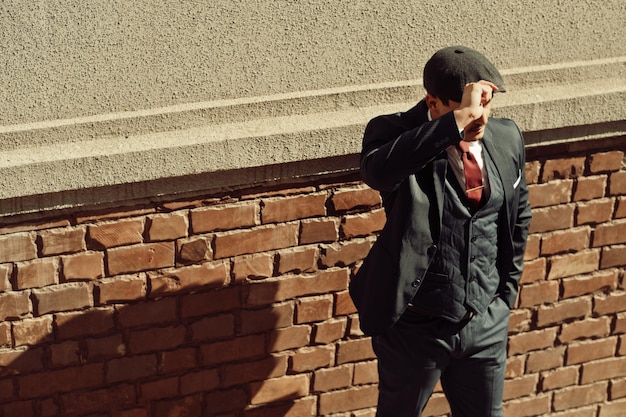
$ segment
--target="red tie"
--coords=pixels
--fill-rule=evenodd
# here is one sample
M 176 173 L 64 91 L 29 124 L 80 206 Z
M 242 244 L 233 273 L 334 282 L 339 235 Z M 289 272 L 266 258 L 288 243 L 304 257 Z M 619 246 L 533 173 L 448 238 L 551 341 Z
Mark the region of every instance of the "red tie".
M 466 194 L 470 204 L 473 209 L 478 209 L 481 205 L 482 196 L 484 187 L 482 179 L 482 172 L 475 158 L 469 150 L 469 143 L 465 141 L 459 142 L 459 147 L 462 152 L 462 157 L 466 182 Z

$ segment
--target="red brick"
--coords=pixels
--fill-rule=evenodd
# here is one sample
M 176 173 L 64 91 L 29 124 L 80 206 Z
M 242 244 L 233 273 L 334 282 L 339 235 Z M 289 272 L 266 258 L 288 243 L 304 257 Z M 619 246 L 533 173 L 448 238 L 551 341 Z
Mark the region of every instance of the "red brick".
M 526 375 L 520 378 L 512 379 L 505 380 L 504 389 L 504 393 L 503 398 L 506 402 L 506 400 L 529 396 L 537 392 L 537 387 L 539 378 L 537 374 L 532 375 Z
M 324 415 L 334 413 L 344 412 L 352 410 L 366 408 L 375 406 L 377 402 L 378 390 L 376 386 L 364 386 L 360 387 L 354 387 L 344 390 L 339 390 L 321 394 L 319 398 L 319 414 Z
M 626 378 L 624 379 L 613 380 L 611 385 L 610 392 L 610 399 L 613 400 L 626 397 Z
M 217 369 L 207 369 L 183 375 L 180 379 L 180 388 L 181 394 L 186 395 L 203 392 L 209 392 L 217 389 L 220 385 L 219 375 Z
M 339 237 L 338 224 L 338 220 L 331 218 L 322 218 L 316 219 L 303 220 L 301 224 L 301 229 L 300 244 L 302 245 L 323 242 L 333 242 L 337 241 Z
M 529 229 L 529 233 L 538 233 L 559 230 L 568 229 L 572 227 L 573 223 L 575 204 L 568 204 L 542 208 L 540 208 L 533 210 L 533 215 Z
M 259 217 L 259 206 L 257 202 L 246 202 L 236 204 L 215 206 L 197 209 L 191 211 L 191 227 L 194 234 L 234 229 L 253 226 L 259 224 L 258 215 Z
M 298 324 L 323 321 L 331 318 L 333 313 L 333 299 L 332 295 L 324 295 L 313 297 L 301 298 L 296 301 L 296 323 Z
M 45 258 L 17 264 L 16 267 L 17 272 L 16 277 L 16 285 L 17 289 L 40 288 L 58 283 L 58 261 L 54 258 Z
M 621 196 L 617 198 L 617 205 L 614 214 L 614 218 L 618 219 L 619 218 L 625 218 L 626 216 L 626 197 L 621 197 Z
M 528 261 L 525 261 L 524 268 L 520 282 L 522 284 L 526 284 L 534 282 L 541 281 L 546 279 L 547 269 L 547 262 L 546 258 L 539 258 Z
M 332 319 L 321 323 L 315 324 L 314 329 L 314 343 L 319 344 L 325 344 L 337 341 L 345 336 L 347 325 L 347 319 L 344 318 L 340 319 Z
M 57 337 L 60 340 L 79 337 L 84 337 L 92 335 L 98 335 L 107 333 L 115 327 L 114 318 L 114 309 L 110 307 L 106 308 L 96 308 L 78 312 L 59 313 L 54 315 Z
M 541 281 L 536 283 L 524 285 L 520 288 L 519 303 L 520 308 L 527 308 L 546 303 L 552 303 L 558 300 L 559 296 L 559 283 L 555 281 Z
M 576 178 L 582 175 L 584 170 L 585 161 L 585 157 L 577 157 L 575 158 L 565 158 L 549 160 L 545 162 L 543 167 L 542 182 L 547 182 L 556 179 Z
M 369 361 L 367 362 L 361 362 L 354 364 L 354 376 L 353 385 L 360 385 L 372 383 L 378 383 L 379 379 L 377 361 Z
M 586 339 L 596 337 L 607 337 L 610 333 L 610 319 L 605 317 L 597 319 L 589 319 L 589 318 L 571 323 L 563 324 L 559 337 L 559 341 L 564 344 L 566 344 L 574 340 L 581 339 Z
M 553 402 L 553 406 L 556 411 L 560 411 L 584 406 L 597 403 L 603 403 L 607 398 L 607 394 L 608 382 L 601 382 L 590 385 L 584 385 L 575 387 L 571 387 L 555 392 Z
M 371 240 L 365 239 L 355 239 L 348 241 L 339 243 L 335 243 L 331 245 L 324 245 L 322 248 L 322 254 L 321 259 L 322 265 L 327 267 L 352 265 L 364 259 L 369 252 L 373 243 Z
M 626 195 L 626 171 L 620 171 L 611 174 L 609 178 L 609 195 Z
M 33 401 L 17 401 L 2 406 L 3 415 L 11 416 L 28 417 L 35 417 L 34 410 L 35 406 Z
M 11 347 L 13 346 L 13 343 L 11 333 L 11 323 L 9 322 L 0 322 L 0 348 Z
M 169 378 L 161 378 L 157 380 L 144 383 L 140 385 L 140 390 L 141 394 L 140 399 L 144 401 L 172 397 L 176 396 L 179 391 L 179 377 L 171 377 Z
M 599 266 L 600 256 L 600 252 L 597 250 L 585 250 L 576 253 L 551 257 L 549 260 L 550 267 L 549 268 L 548 279 L 555 279 L 568 277 L 585 273 L 593 272 L 597 270 Z
M 163 400 L 155 402 L 153 407 L 154 413 L 149 415 L 150 417 L 195 416 L 207 415 L 203 413 L 203 398 L 201 394 L 194 395 L 181 398 Z M 232 398 L 221 398 L 225 405 L 234 402 Z M 235 398 L 237 397 L 231 393 L 231 397 Z M 209 394 L 208 398 L 212 398 Z
M 592 306 L 591 299 L 585 298 L 576 298 L 578 299 L 567 300 L 548 306 L 539 306 L 537 313 L 537 325 L 540 327 L 545 327 L 551 324 L 557 324 L 563 322 L 571 321 L 573 319 L 585 317 L 591 313 Z
M 87 357 L 91 362 L 107 360 L 123 356 L 126 354 L 126 346 L 121 334 L 116 334 L 116 335 L 98 338 L 90 338 L 85 340 L 87 352 Z
M 564 231 L 559 231 L 546 234 L 542 236 L 541 251 L 541 255 L 551 255 L 566 252 L 573 252 L 580 251 L 589 247 L 591 231 L 590 227 L 580 227 Z
M 606 295 L 599 295 L 594 298 L 594 314 L 601 316 L 621 312 L 626 311 L 626 292 L 616 292 Z
M 222 288 L 216 291 L 212 291 L 203 293 L 186 295 L 181 299 L 181 316 L 185 319 L 195 317 L 204 316 L 217 313 L 230 311 L 241 308 L 240 295 L 240 287 L 235 287 L 231 288 Z
M 557 332 L 557 328 L 549 328 L 547 329 L 537 330 L 510 336 L 509 339 L 509 355 L 513 355 L 525 353 L 540 349 L 544 349 L 553 346 L 556 340 Z
M 600 412 L 597 417 L 623 417 L 624 413 L 624 409 L 626 409 L 626 400 L 622 400 L 604 404 L 600 404 Z M 595 417 L 595 414 L 592 416 Z
M 136 408 L 134 409 L 129 410 L 113 411 L 112 417 L 149 417 L 148 411 L 145 409 Z
M 85 413 L 101 412 L 105 413 L 112 409 L 117 409 L 127 407 L 134 405 L 137 401 L 133 385 L 129 384 L 122 384 L 96 390 L 77 392 L 71 392 L 61 396 L 61 401 L 68 415 L 85 415 Z
M 54 229 L 41 231 L 39 235 L 41 240 L 41 251 L 42 255 L 46 256 L 77 252 L 85 250 L 86 246 L 85 238 L 86 234 L 86 227 L 78 227 L 74 228 Z
M 301 398 L 308 395 L 310 383 L 309 378 L 305 375 L 297 375 L 295 376 L 286 376 L 278 378 L 269 379 L 261 382 L 254 382 L 250 384 L 251 396 L 251 404 L 259 404 L 268 403 L 276 401 L 281 401 L 292 398 Z
M 150 355 L 143 355 L 113 359 L 107 362 L 105 368 L 106 382 L 109 383 L 126 382 L 135 381 L 144 378 L 151 377 L 157 375 L 157 357 L 155 353 Z
M 547 415 L 552 411 L 551 400 L 551 395 L 545 394 L 541 394 L 531 397 L 527 397 L 520 400 L 507 401 L 504 405 L 504 415 L 508 417 L 522 417 L 543 416 Z
M 349 189 L 351 188 L 340 189 L 336 190 L 332 196 L 331 201 L 335 210 L 338 211 L 347 211 L 362 207 L 373 207 L 381 204 L 381 198 L 379 192 L 366 186 L 359 186 L 361 187 Z
M 575 366 L 571 366 L 569 367 L 563 367 L 542 373 L 542 379 L 540 387 L 540 392 L 546 392 L 569 386 L 577 385 L 579 378 L 579 367 Z
M 275 304 L 268 308 L 257 310 L 242 310 L 240 316 L 240 329 L 239 334 L 245 334 L 258 333 L 273 329 L 291 326 L 294 322 L 294 306 L 292 302 Z
M 539 182 L 539 178 L 541 169 L 541 163 L 538 161 L 527 161 L 525 165 L 525 174 L 526 180 L 528 184 L 536 184 Z
M 0 320 L 15 319 L 28 315 L 31 311 L 31 305 L 29 297 L 29 292 L 25 291 L 20 291 L 18 292 L 8 292 L 0 293 Z
M 302 373 L 322 368 L 327 368 L 334 363 L 335 349 L 333 345 L 323 345 L 325 346 L 306 347 L 299 349 L 291 354 L 290 363 L 290 373 Z
M 209 240 L 205 237 L 193 237 L 193 238 L 178 240 L 176 244 L 177 246 L 177 261 L 183 264 L 196 263 L 212 259 L 213 255 Z
M 54 344 L 49 347 L 51 365 L 55 367 L 64 367 L 81 364 L 82 355 L 81 354 L 81 350 L 78 342 L 74 341 L 68 341 L 60 343 Z
M 282 275 L 289 272 L 298 273 L 315 271 L 317 267 L 318 251 L 317 247 L 301 247 L 297 248 L 292 248 L 278 252 L 278 273 Z
M 134 304 L 126 305 L 118 309 L 118 323 L 124 328 L 152 325 L 165 324 L 169 324 L 175 322 L 177 317 L 177 307 L 175 298 L 164 298 L 162 299 Z
M 287 350 L 300 348 L 309 345 L 311 338 L 311 327 L 303 324 L 274 330 L 268 335 L 268 352 L 281 352 Z
M 614 201 L 611 199 L 600 199 L 578 204 L 576 214 L 576 225 L 595 224 L 602 223 L 610 221 L 613 213 Z
M 148 218 L 147 236 L 150 241 L 176 240 L 187 236 L 188 227 L 187 216 L 183 213 L 168 213 L 155 215 Z
M 19 233 L 0 237 L 0 263 L 24 261 L 30 260 L 37 257 L 37 249 L 35 241 L 35 235 L 27 233 Z
M 307 397 L 302 399 L 289 401 L 278 405 L 274 405 L 257 407 L 246 410 L 244 416 L 247 417 L 299 417 L 312 416 L 316 415 L 317 403 L 315 397 Z M 362 417 L 366 416 L 358 416 Z
M 121 220 L 113 222 L 90 225 L 88 229 L 88 233 L 91 246 L 96 249 L 103 249 L 126 245 L 136 244 L 143 242 L 144 219 L 139 219 Z
M 514 356 L 509 355 L 507 359 L 507 365 L 505 373 L 505 377 L 507 379 L 520 377 L 524 375 L 524 371 L 526 359 L 526 355 L 522 355 Z
M 160 352 L 158 361 L 159 369 L 159 374 L 180 373 L 184 371 L 195 369 L 198 367 L 198 362 L 197 358 L 198 354 L 198 349 L 194 347 L 190 348 L 180 348 L 175 350 Z
M 154 352 L 173 349 L 180 346 L 185 342 L 186 336 L 186 328 L 180 325 L 161 328 L 152 328 L 145 330 L 141 330 L 131 331 L 128 336 L 128 348 L 131 354 Z
M 265 335 L 261 334 L 259 335 L 244 336 L 231 340 L 206 344 L 201 346 L 202 365 L 206 366 L 211 366 L 249 359 L 260 358 L 266 353 L 265 339 Z
M 524 256 L 524 260 L 527 261 L 536 259 L 540 255 L 540 251 L 541 235 L 539 234 L 534 234 L 527 237 L 527 243 Z
M 11 264 L 6 264 L 4 265 L 0 265 L 0 293 L 12 290 L 12 286 L 10 280 L 12 273 L 13 268 Z
M 533 208 L 552 206 L 571 202 L 572 196 L 573 180 L 561 180 L 557 181 L 553 181 L 545 184 L 529 185 L 529 202 Z
M 583 201 L 601 198 L 605 196 L 607 184 L 607 176 L 603 175 L 595 176 L 581 177 L 577 179 L 575 188 L 573 201 Z
M 614 333 L 617 334 L 622 333 L 626 333 L 626 313 L 618 313 L 617 316 L 615 324 Z
M 261 252 L 290 247 L 294 247 L 298 245 L 298 236 L 299 228 L 297 223 L 291 223 L 274 226 L 265 226 L 247 230 L 243 230 L 218 234 L 215 238 L 215 250 L 214 257 L 218 259 L 234 256 Z
M 342 236 L 348 239 L 360 236 L 367 236 L 381 231 L 386 221 L 385 211 L 383 209 L 379 209 L 363 214 L 349 215 L 345 216 L 342 222 L 341 227 Z
M 531 318 L 531 314 L 530 310 L 524 309 L 513 309 L 510 314 L 509 327 L 509 333 L 519 333 L 530 329 Z
M 45 353 L 43 348 L 19 348 L 0 351 L 0 368 L 2 377 L 9 375 L 13 375 L 26 374 L 43 370 L 44 366 L 43 362 Z M 26 397 L 20 393 L 21 399 Z
M 164 242 L 160 243 L 153 243 L 107 249 L 107 268 L 110 275 L 138 272 L 174 266 L 175 251 L 173 242 Z
M 611 223 L 598 225 L 594 231 L 593 242 L 594 247 L 604 246 L 623 243 L 626 243 L 626 220 L 617 220 Z
M 93 306 L 93 300 L 90 285 L 82 283 L 70 283 L 37 290 L 33 290 L 33 294 L 36 301 L 37 309 L 37 313 L 41 315 L 52 312 L 58 312 L 82 309 L 88 307 Z
M 626 265 L 626 245 L 617 245 L 619 246 L 606 247 L 602 248 L 602 254 L 600 266 L 602 268 L 620 267 Z
M 344 269 L 336 269 L 319 271 L 313 275 L 301 276 L 287 276 L 277 279 L 254 282 L 244 288 L 245 292 L 244 297 L 245 303 L 250 306 L 262 305 L 303 296 L 329 293 L 335 291 L 341 291 L 347 289 L 348 281 L 348 271 Z
M 602 359 L 614 356 L 616 351 L 617 343 L 617 338 L 607 338 L 609 339 L 604 339 L 569 343 L 567 350 L 567 365 L 579 364 L 593 361 L 598 359 Z
M 526 368 L 526 372 L 530 374 L 562 367 L 564 365 L 565 347 L 560 345 L 559 347 L 546 349 L 532 352 L 528 354 Z
M 76 390 L 83 390 L 89 388 L 95 388 L 103 386 L 104 382 L 103 364 L 86 364 L 81 366 L 51 371 L 47 371 L 44 378 L 41 374 L 34 374 L 22 376 L 18 380 L 19 391 L 22 398 L 32 398 L 48 396 L 55 393 L 70 392 Z
M 53 330 L 52 325 L 53 321 L 52 316 L 39 317 L 41 318 L 26 319 L 13 323 L 13 335 L 15 343 L 15 346 L 28 345 L 35 345 L 42 344 L 53 340 Z
M 590 294 L 599 291 L 613 290 L 617 289 L 618 277 L 617 271 L 611 270 L 606 271 L 601 271 L 590 274 L 571 278 L 562 279 L 562 297 L 567 298 Z
M 214 288 L 220 288 L 227 284 L 230 277 L 229 264 L 222 261 L 198 264 L 165 271 L 161 271 L 163 275 L 150 276 L 150 297 L 159 297 L 181 291 Z
M 357 312 L 353 302 L 348 291 L 343 291 L 336 294 L 335 311 L 335 316 L 341 316 L 346 315 L 353 314 Z
M 353 374 L 353 366 L 341 366 L 339 367 L 335 367 L 323 369 L 320 369 L 314 372 L 313 381 L 313 392 L 326 392 L 342 388 L 346 388 L 351 385 Z
M 622 164 L 624 157 L 624 152 L 615 150 L 617 151 L 601 152 L 590 155 L 589 160 L 589 168 L 592 173 L 604 172 L 617 171 L 621 169 Z
M 326 215 L 326 207 L 325 207 L 327 196 L 326 192 L 321 194 L 301 195 L 286 197 L 266 199 L 262 200 L 263 205 L 261 215 L 263 224 L 283 222 L 313 217 L 317 217 Z
M 65 280 L 69 281 L 76 280 L 94 280 L 104 276 L 104 254 L 101 252 L 84 252 L 79 254 L 64 256 L 61 257 L 62 270 L 62 274 Z
M 364 338 L 362 339 L 357 339 L 346 341 L 342 341 L 337 344 L 337 364 L 340 365 L 346 363 L 355 362 L 374 359 L 375 357 L 370 338 Z
M 237 281 L 248 279 L 256 279 L 270 277 L 273 275 L 274 265 L 274 255 L 270 253 L 262 253 L 260 254 L 238 257 L 233 260 L 233 266 L 232 270 L 234 276 Z
M 196 342 L 201 341 L 207 341 L 228 338 L 232 338 L 235 334 L 235 318 L 233 314 L 223 314 L 217 316 L 205 317 L 192 323 L 190 326 L 192 341 Z
M 450 415 L 450 407 L 445 395 L 436 393 L 431 396 L 426 405 L 423 411 L 422 415 L 425 417 L 430 417 L 446 415 Z
M 108 304 L 116 302 L 129 301 L 145 298 L 147 289 L 146 286 L 146 279 L 141 275 L 137 275 L 133 276 L 122 276 L 110 279 L 100 281 L 96 286 L 99 296 L 99 303 L 104 304 Z
M 285 376 L 287 372 L 288 359 L 287 355 L 282 354 L 280 355 L 272 355 L 258 361 L 248 362 L 230 365 L 225 366 L 222 373 L 222 387 L 230 387 L 247 383 L 254 381 L 262 381 L 271 378 L 275 378 Z

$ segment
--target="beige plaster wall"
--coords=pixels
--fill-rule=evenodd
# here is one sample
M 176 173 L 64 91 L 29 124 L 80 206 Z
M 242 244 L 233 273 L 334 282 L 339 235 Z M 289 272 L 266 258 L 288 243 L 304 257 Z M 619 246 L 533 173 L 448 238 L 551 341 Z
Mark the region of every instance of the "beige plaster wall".
M 439 47 L 461 43 L 484 51 L 503 71 L 510 91 L 499 100 L 499 116 L 514 117 L 536 142 L 565 138 L 561 130 L 575 126 L 566 136 L 600 137 L 625 132 L 626 66 L 626 6 L 622 0 L 501 0 L 471 1 L 345 0 L 341 1 L 219 0 L 206 1 L 122 0 L 94 1 L 60 0 L 31 1 L 7 0 L 0 5 L 0 47 L 4 65 L 0 80 L 0 213 L 6 215 L 190 192 L 199 189 L 217 189 L 355 169 L 362 128 L 370 117 L 385 112 L 404 110 L 423 95 L 420 79 L 423 63 Z M 544 134 L 560 129 L 558 137 Z

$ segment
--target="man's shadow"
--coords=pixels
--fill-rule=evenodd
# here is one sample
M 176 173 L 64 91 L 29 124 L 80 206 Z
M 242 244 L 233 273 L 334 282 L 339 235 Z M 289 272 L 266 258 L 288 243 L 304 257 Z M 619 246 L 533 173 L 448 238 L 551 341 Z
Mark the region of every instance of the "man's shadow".
M 216 288 L 201 283 L 182 289 L 180 277 L 163 273 L 140 273 L 126 278 L 129 290 L 144 281 L 148 298 L 140 301 L 116 300 L 99 288 L 94 290 L 95 306 L 72 312 L 42 311 L 41 299 L 31 294 L 29 299 L 36 317 L 4 316 L 0 326 L 0 417 L 31 416 L 193 417 L 201 416 L 266 417 L 313 415 L 314 399 L 309 393 L 307 377 L 291 374 L 290 352 L 305 347 L 312 341 L 311 326 L 295 325 L 295 299 L 276 299 L 282 280 L 297 280 L 302 271 L 294 270 L 289 278 L 260 278 Z

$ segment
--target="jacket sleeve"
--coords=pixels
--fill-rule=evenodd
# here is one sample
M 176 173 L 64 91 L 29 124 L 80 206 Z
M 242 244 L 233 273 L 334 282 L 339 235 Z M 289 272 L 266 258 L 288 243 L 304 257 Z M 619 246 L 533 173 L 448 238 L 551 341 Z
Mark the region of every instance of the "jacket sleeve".
M 524 263 L 524 257 L 526 246 L 529 226 L 532 216 L 531 207 L 528 201 L 528 188 L 525 176 L 525 153 L 523 139 L 520 131 L 519 162 L 520 172 L 519 183 L 516 188 L 517 196 L 517 206 L 513 208 L 517 211 L 512 214 L 515 220 L 512 226 L 511 234 L 512 242 L 512 256 L 510 268 L 505 286 L 501 291 L 500 295 L 505 301 L 510 308 L 513 308 L 516 300 L 520 281 L 522 275 Z
M 365 182 L 371 187 L 380 191 L 389 192 L 394 191 L 408 176 L 417 172 L 423 168 L 438 155 L 451 145 L 457 144 L 461 139 L 453 114 L 449 113 L 433 121 L 426 121 L 424 104 L 423 122 L 408 120 L 410 113 L 380 116 L 371 120 L 365 129 L 360 164 L 361 174 Z

